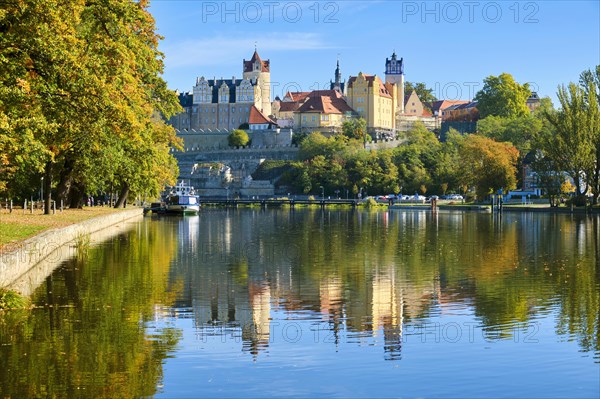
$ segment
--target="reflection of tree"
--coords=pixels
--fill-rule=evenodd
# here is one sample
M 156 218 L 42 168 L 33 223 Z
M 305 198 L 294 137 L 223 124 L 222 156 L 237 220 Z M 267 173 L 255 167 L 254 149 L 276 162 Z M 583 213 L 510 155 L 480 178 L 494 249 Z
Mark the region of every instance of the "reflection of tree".
M 176 244 L 175 236 L 170 229 L 156 223 L 143 223 L 140 231 L 127 233 L 113 239 L 111 244 L 90 249 L 87 263 L 75 258 L 62 265 L 33 296 L 34 304 L 42 307 L 32 311 L 28 317 L 12 323 L 0 316 L 0 396 L 19 397 L 105 397 L 109 398 L 150 396 L 156 393 L 156 386 L 162 378 L 162 362 L 179 340 L 180 331 L 168 328 L 154 331 L 152 336 L 147 336 L 143 323 L 154 318 L 154 304 L 171 305 L 175 293 L 167 293 L 167 275 Z
M 242 333 L 247 349 L 253 353 L 267 348 L 268 339 L 260 341 L 255 319 L 267 303 L 259 299 L 263 288 L 269 286 L 271 309 L 281 308 L 292 313 L 304 311 L 319 312 L 333 333 L 334 341 L 339 343 L 340 329 L 383 338 L 387 358 L 400 358 L 403 324 L 428 318 L 432 311 L 441 312 L 459 302 L 471 307 L 486 331 L 494 332 L 489 338 L 504 339 L 512 336 L 515 326 L 529 322 L 539 312 L 547 312 L 560 297 L 560 316 L 558 332 L 577 336 L 583 348 L 589 350 L 598 347 L 598 274 L 591 266 L 598 243 L 589 221 L 549 215 L 526 215 L 494 217 L 482 214 L 432 214 L 428 212 L 364 212 L 272 211 L 265 213 L 250 211 L 227 214 L 227 218 L 238 218 L 228 236 L 231 241 L 227 249 L 198 266 L 191 262 L 188 268 L 193 291 L 189 293 L 197 304 L 207 303 L 206 295 L 210 295 L 221 322 L 226 320 L 231 327 L 246 326 Z M 224 233 L 220 215 L 215 213 L 214 220 L 207 220 L 207 237 L 221 237 Z M 233 250 L 249 243 L 252 250 L 241 256 Z M 201 323 L 210 319 L 198 304 L 196 312 Z M 229 271 L 224 277 L 222 267 Z

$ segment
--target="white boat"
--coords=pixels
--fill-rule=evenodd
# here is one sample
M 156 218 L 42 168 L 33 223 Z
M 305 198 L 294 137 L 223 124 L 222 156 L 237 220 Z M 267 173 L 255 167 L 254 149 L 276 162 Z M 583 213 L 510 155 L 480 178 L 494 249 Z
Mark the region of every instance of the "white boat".
M 168 195 L 166 201 L 166 213 L 187 214 L 194 214 L 198 213 L 200 208 L 199 197 L 196 195 L 193 187 L 185 185 L 183 181 L 181 183 L 169 189 Z

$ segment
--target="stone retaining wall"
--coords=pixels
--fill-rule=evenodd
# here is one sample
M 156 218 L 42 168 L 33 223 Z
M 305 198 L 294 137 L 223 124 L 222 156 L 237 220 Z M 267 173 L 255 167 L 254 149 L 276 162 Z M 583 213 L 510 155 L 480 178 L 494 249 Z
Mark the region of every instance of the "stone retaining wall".
M 17 249 L 5 253 L 0 250 L 0 288 L 9 288 L 17 291 L 24 295 L 29 295 L 46 276 L 50 274 L 59 263 L 75 255 L 77 250 L 73 244 L 78 238 L 88 236 L 92 245 L 125 230 L 143 217 L 143 208 L 135 208 L 91 219 L 69 226 L 45 231 L 22 242 Z

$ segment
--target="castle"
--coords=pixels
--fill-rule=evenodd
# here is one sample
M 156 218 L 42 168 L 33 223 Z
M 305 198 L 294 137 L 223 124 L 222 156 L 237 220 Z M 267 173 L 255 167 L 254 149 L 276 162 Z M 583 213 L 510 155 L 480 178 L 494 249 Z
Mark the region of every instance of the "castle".
M 262 60 L 256 50 L 250 60 L 243 60 L 243 72 L 242 79 L 230 78 L 232 79 L 207 79 L 203 76 L 196 79 L 196 83 L 191 92 L 179 93 L 179 100 L 184 111 L 170 119 L 169 123 L 178 130 L 212 130 L 223 129 L 228 130 L 237 129 L 250 122 L 251 115 L 262 114 L 267 119 L 271 112 L 271 101 L 270 60 Z

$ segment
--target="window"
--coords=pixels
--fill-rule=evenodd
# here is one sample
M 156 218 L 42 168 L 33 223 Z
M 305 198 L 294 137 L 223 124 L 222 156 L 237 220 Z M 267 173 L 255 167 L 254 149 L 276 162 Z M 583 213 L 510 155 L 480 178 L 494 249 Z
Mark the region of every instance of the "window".
M 232 113 L 235 113 L 235 107 L 232 107 Z
M 307 121 L 307 117 L 305 116 L 302 117 L 303 122 L 306 122 Z

